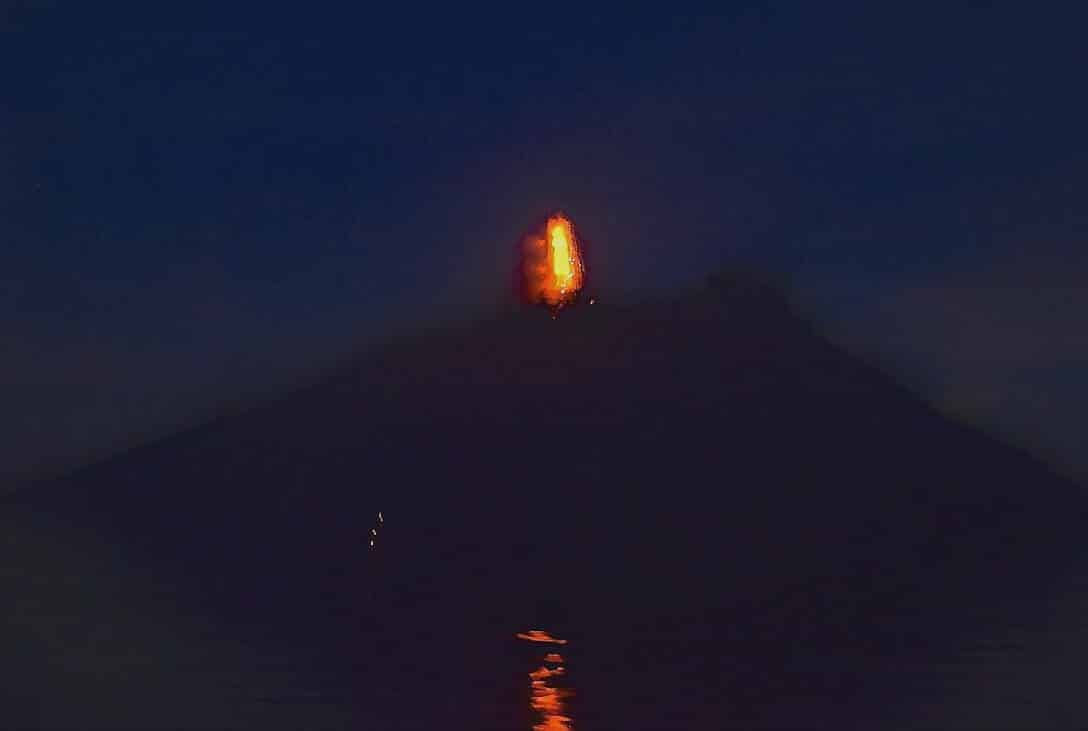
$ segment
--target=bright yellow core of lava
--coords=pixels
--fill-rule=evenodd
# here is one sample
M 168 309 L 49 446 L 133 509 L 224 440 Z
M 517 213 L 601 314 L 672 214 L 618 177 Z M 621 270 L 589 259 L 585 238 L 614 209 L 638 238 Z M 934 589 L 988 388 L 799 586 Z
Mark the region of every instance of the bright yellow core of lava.
M 523 298 L 529 303 L 546 305 L 556 312 L 563 307 L 574 303 L 584 284 L 585 268 L 579 241 L 571 221 L 561 213 L 555 213 L 547 219 L 544 226 L 529 233 L 522 241 L 522 254 Z
M 573 269 L 571 259 L 571 252 L 569 230 L 569 222 L 562 219 L 553 219 L 549 226 L 549 236 L 551 248 L 552 269 L 557 283 L 561 290 L 566 290 L 573 277 Z
M 551 275 L 544 287 L 546 300 L 553 305 L 565 303 L 569 298 L 573 297 L 582 286 L 582 265 L 581 256 L 571 221 L 558 213 L 547 220 L 546 231 L 548 269 Z

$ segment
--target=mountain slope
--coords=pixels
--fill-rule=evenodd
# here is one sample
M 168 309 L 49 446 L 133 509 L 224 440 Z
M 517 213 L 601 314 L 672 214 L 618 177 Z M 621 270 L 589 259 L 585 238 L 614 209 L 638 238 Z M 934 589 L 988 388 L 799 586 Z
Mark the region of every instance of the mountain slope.
M 522 313 L 386 346 L 317 385 L 274 403 L 116 458 L 11 501 L 9 505 L 109 537 L 138 572 L 171 582 L 188 602 L 241 636 L 271 637 L 287 656 L 322 657 L 307 667 L 362 713 L 403 720 L 405 727 L 501 728 L 508 717 L 493 704 L 513 692 L 491 675 L 509 659 L 508 637 L 529 626 L 546 625 L 585 649 L 580 660 L 581 728 L 688 728 L 687 724 L 823 727 L 885 711 L 893 694 L 887 669 L 908 656 L 923 659 L 968 631 L 972 607 L 1046 589 L 1072 559 L 1085 512 L 1082 493 L 1021 453 L 945 419 L 878 372 L 826 342 L 771 292 L 731 284 L 677 298 L 628 306 L 585 306 L 553 321 L 537 313 Z M 431 667 L 436 644 L 447 648 L 461 670 Z M 623 670 L 648 664 L 655 670 L 638 680 Z M 824 670 L 798 672 L 816 661 Z

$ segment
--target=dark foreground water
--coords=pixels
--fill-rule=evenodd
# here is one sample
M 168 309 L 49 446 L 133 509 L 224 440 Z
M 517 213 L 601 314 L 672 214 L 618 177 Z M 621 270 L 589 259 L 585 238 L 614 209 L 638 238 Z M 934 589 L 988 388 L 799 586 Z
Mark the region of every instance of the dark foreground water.
M 0 589 L 3 599 L 3 684 L 0 728 L 383 729 L 638 729 L 671 728 L 834 727 L 845 719 L 873 728 L 932 729 L 1082 729 L 1088 727 L 1088 704 L 1082 690 L 1082 659 L 1088 656 L 1088 561 L 1044 596 L 1019 597 L 1012 586 L 1003 600 L 975 608 L 968 630 L 953 637 L 915 639 L 936 644 L 923 656 L 905 652 L 864 658 L 834 649 L 776 661 L 780 648 L 769 647 L 765 662 L 751 662 L 760 652 L 708 625 L 698 615 L 637 629 L 618 621 L 613 635 L 601 617 L 581 622 L 576 594 L 566 596 L 554 576 L 539 588 L 552 599 L 535 605 L 534 616 L 493 616 L 464 622 L 453 609 L 446 623 L 433 607 L 465 605 L 455 597 L 435 597 L 427 611 L 405 613 L 344 642 L 350 651 L 305 641 L 310 628 L 300 627 L 291 640 L 261 630 L 260 615 L 243 631 L 198 606 L 167 579 L 158 580 L 130 569 L 121 548 L 72 528 L 13 512 L 4 513 Z

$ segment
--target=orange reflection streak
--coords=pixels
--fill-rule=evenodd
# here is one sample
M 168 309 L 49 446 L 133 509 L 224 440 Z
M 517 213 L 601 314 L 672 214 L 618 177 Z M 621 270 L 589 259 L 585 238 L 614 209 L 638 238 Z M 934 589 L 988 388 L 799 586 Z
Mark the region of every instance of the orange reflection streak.
M 559 644 L 560 645 L 567 644 L 566 640 L 552 637 L 549 633 L 541 630 L 532 630 L 527 633 L 517 633 L 518 638 L 534 642 Z
M 550 685 L 548 681 L 565 675 L 566 671 L 562 664 L 563 658 L 558 652 L 548 652 L 543 659 L 543 665 L 529 673 L 530 683 L 530 707 L 539 715 L 539 721 L 533 725 L 533 731 L 573 731 L 573 721 L 565 712 L 565 700 L 574 694 L 571 690 Z M 519 638 L 532 642 L 566 645 L 566 640 L 556 638 L 541 630 L 532 630 L 526 633 L 517 633 Z
M 562 667 L 551 669 L 546 668 L 548 667 L 542 667 L 530 673 L 530 677 L 534 680 L 540 680 L 555 676 L 563 675 L 565 671 Z

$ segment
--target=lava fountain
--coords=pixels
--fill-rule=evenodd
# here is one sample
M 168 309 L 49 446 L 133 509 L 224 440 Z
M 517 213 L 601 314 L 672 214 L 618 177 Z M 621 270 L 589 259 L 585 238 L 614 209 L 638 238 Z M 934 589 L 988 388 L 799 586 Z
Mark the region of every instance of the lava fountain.
M 575 234 L 572 222 L 560 212 L 548 217 L 543 230 L 532 231 L 522 242 L 522 286 L 523 298 L 530 304 L 547 306 L 555 313 L 576 301 L 584 285 L 585 267 L 581 247 Z

